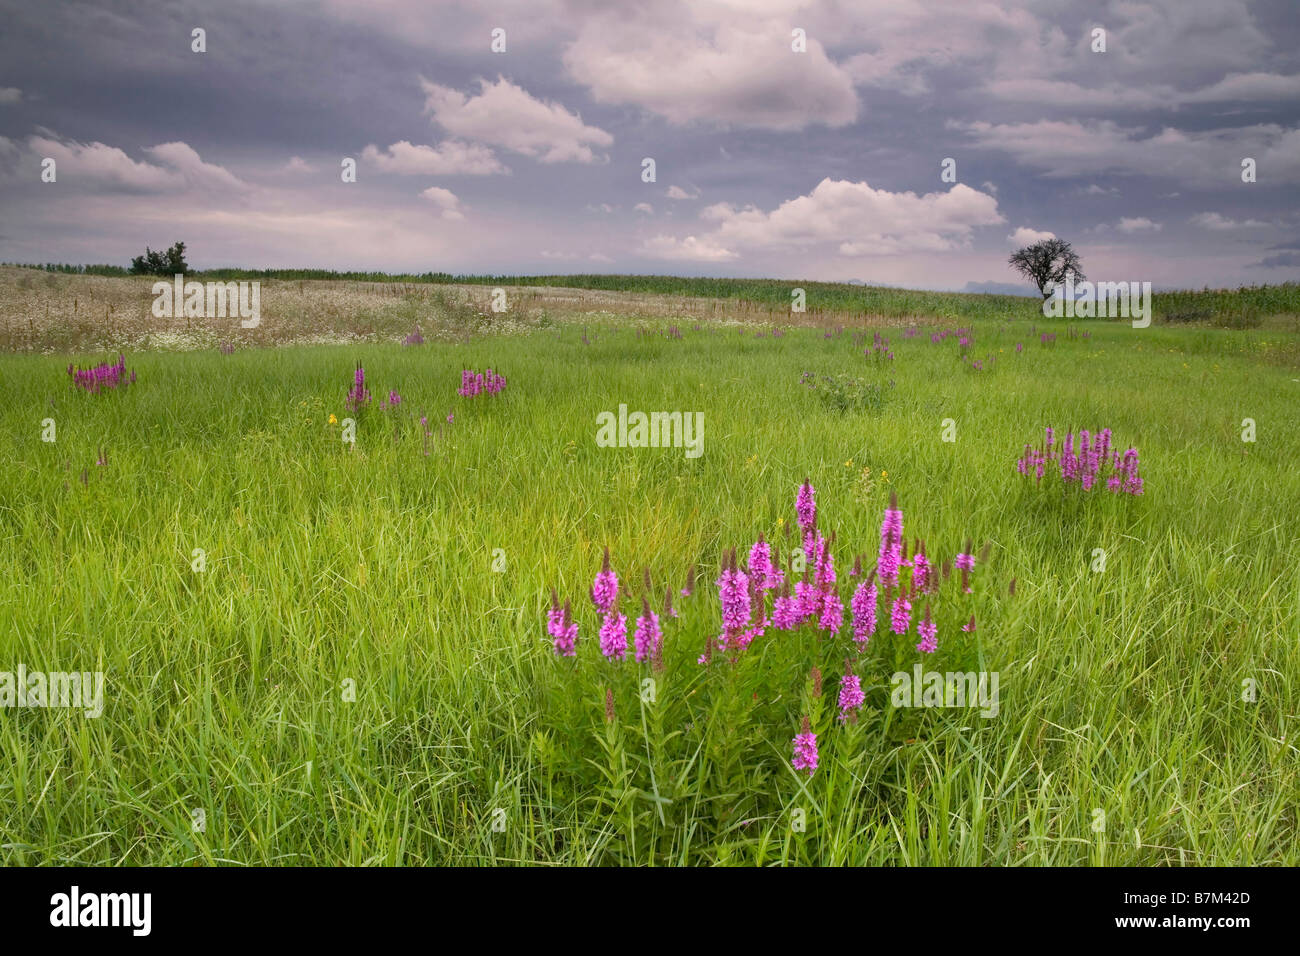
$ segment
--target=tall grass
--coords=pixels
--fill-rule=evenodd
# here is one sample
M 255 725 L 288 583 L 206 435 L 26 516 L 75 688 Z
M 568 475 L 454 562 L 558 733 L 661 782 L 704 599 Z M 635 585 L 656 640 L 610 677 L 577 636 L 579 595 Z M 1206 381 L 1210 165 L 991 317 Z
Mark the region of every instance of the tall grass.
M 1294 703 L 1300 668 L 1300 486 L 1295 373 L 1231 348 L 1233 333 L 1090 324 L 1090 339 L 1061 337 L 1051 349 L 1007 323 L 978 323 L 973 352 L 998 356 L 990 372 L 962 366 L 954 341 L 894 338 L 889 399 L 879 410 L 836 412 L 799 381 L 802 373 L 872 375 L 851 336 L 796 329 L 778 339 L 736 329 L 685 331 L 681 340 L 628 330 L 568 328 L 460 343 L 128 355 L 137 385 L 92 396 L 68 387 L 66 364 L 104 356 L 0 356 L 6 400 L 0 408 L 0 670 L 103 670 L 108 677 L 103 718 L 62 710 L 0 709 L 0 860 L 6 863 L 323 864 L 497 863 L 1298 864 Z M 718 617 L 712 586 L 722 551 L 766 536 L 785 545 L 795 489 L 806 475 L 817 487 L 823 530 L 837 533 L 837 557 L 875 548 L 881 509 L 891 490 L 932 553 L 952 554 L 967 537 L 994 547 L 972 599 L 980 626 L 966 645 L 945 621 L 935 664 L 1000 672 L 1000 714 L 890 708 L 888 676 L 920 655 L 879 635 L 860 669 L 869 701 L 858 725 L 830 727 L 831 699 L 848 640 L 771 634 L 736 663 L 694 664 Z M 633 591 L 648 567 L 657 591 L 700 564 L 700 584 L 667 629 L 665 672 L 600 659 L 586 593 L 606 545 Z M 1113 428 L 1116 443 L 1140 447 L 1146 494 L 1075 501 L 1041 495 L 1015 471 L 1014 461 L 1044 426 Z M 704 411 L 706 450 L 597 448 L 595 415 L 619 407 Z M 374 393 L 402 392 L 399 412 L 362 411 L 354 448 L 339 440 L 344 398 L 358 360 Z M 576 660 L 555 659 L 543 628 L 550 586 L 572 599 L 582 627 Z M 788 764 L 800 715 L 811 712 L 821 734 L 823 767 L 809 780 Z M 461 368 L 490 366 L 509 377 L 509 389 L 487 401 L 456 397 Z M 416 417 L 436 424 L 456 413 L 425 457 Z M 826 699 L 811 697 L 811 665 L 826 672 Z M 44 418 L 56 420 L 57 442 L 40 441 Z M 1240 441 L 1245 417 L 1257 422 L 1257 442 Z M 940 441 L 943 419 L 955 420 L 957 442 Z M 605 721 L 605 689 L 614 691 L 616 721 Z M 642 679 L 654 676 L 655 702 L 644 702 Z

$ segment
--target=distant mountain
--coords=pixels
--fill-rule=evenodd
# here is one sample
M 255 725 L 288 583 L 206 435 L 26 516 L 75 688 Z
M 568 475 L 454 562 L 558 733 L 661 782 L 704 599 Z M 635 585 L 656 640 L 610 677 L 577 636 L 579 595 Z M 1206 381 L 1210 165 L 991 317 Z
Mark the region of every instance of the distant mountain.
M 1006 295 L 1012 295 L 1021 297 L 1040 298 L 1038 294 L 1032 287 L 1022 284 L 1006 283 L 993 281 L 975 282 L 971 281 L 966 283 L 962 291 L 968 293 Z

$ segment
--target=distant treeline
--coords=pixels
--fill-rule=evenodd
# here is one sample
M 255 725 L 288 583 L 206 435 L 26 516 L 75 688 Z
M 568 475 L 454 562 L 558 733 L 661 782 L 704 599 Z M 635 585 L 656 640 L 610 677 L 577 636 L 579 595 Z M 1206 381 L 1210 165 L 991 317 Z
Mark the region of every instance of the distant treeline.
M 454 274 L 445 272 L 397 273 L 303 269 L 228 269 L 190 270 L 190 277 L 224 281 L 240 280 L 295 281 L 318 280 L 410 284 L 468 284 L 494 286 L 550 287 L 710 298 L 742 302 L 779 311 L 790 309 L 792 288 L 805 289 L 807 310 L 894 316 L 935 316 L 953 319 L 1031 316 L 1039 312 L 1038 299 L 994 294 L 910 290 L 887 287 L 794 280 L 600 274 L 527 276 Z M 1235 289 L 1178 290 L 1153 293 L 1156 318 L 1173 322 L 1213 321 L 1249 328 L 1265 315 L 1300 315 L 1300 283 L 1290 282 L 1276 285 L 1242 286 Z M 128 270 L 119 266 L 50 264 L 31 267 L 53 272 L 106 276 L 127 276 Z
M 79 265 L 50 263 L 44 264 L 0 263 L 0 266 L 39 269 L 49 272 L 71 274 L 94 275 L 116 277 L 130 275 L 129 270 L 123 267 L 105 264 L 101 265 Z

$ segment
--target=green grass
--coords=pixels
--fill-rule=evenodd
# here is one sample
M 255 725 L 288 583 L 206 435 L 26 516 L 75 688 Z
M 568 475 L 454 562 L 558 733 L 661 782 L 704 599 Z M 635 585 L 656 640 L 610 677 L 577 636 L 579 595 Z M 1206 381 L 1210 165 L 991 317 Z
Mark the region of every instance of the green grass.
M 984 374 L 962 366 L 955 345 L 886 330 L 897 360 L 881 369 L 866 363 L 852 337 L 796 328 L 780 339 L 731 328 L 665 336 L 568 328 L 456 345 L 331 347 L 128 355 L 136 386 L 96 396 L 71 390 L 64 367 L 103 356 L 0 356 L 6 401 L 0 409 L 0 670 L 104 670 L 107 710 L 99 720 L 64 710 L 0 709 L 0 861 L 9 864 L 735 863 L 1241 865 L 1299 864 L 1295 705 L 1300 668 L 1300 489 L 1296 370 L 1269 360 L 1252 333 L 1086 323 L 1088 340 L 1039 320 L 1060 338 L 1046 348 L 1020 324 L 977 323 L 974 354 L 998 356 Z M 856 726 L 834 722 L 834 697 L 851 641 L 803 632 L 763 636 L 736 662 L 694 663 L 720 622 L 714 582 L 722 552 L 765 535 L 788 555 L 795 490 L 805 476 L 817 487 L 821 529 L 834 533 L 842 584 L 856 550 L 873 556 L 887 494 L 896 491 L 909 533 L 946 558 L 968 538 L 993 545 L 968 597 L 947 591 L 934 603 L 941 639 L 931 669 L 999 672 L 1000 713 L 889 707 L 888 675 L 921 659 L 908 641 L 879 633 L 857 666 L 869 697 Z M 1037 492 L 1014 472 L 1014 459 L 1046 426 L 1113 429 L 1116 443 L 1140 448 L 1147 493 L 1139 498 Z M 698 589 L 666 626 L 665 671 L 600 659 L 588 590 L 606 544 L 623 581 L 630 631 L 645 567 L 658 596 L 699 564 Z M 597 448 L 595 415 L 618 408 L 704 412 L 704 451 Z M 798 382 L 804 372 L 895 382 L 879 408 L 839 413 Z M 359 359 L 375 396 L 400 391 L 399 412 L 362 411 L 354 448 L 339 440 L 344 395 Z M 543 628 L 549 587 L 572 599 L 581 630 L 576 660 L 555 659 Z M 806 713 L 820 735 L 822 768 L 809 780 L 790 769 L 791 740 Z M 487 364 L 509 376 L 503 395 L 469 400 L 455 396 L 461 368 Z M 416 417 L 439 422 L 456 411 L 425 457 Z M 824 671 L 825 696 L 811 696 L 812 666 Z M 44 418 L 56 419 L 57 442 L 40 441 Z M 1241 442 L 1242 419 L 1255 419 L 1257 442 Z M 605 722 L 605 689 L 613 690 L 617 720 Z M 958 629 L 971 611 L 980 622 L 973 638 Z M 944 419 L 955 421 L 957 442 L 940 441 Z M 1094 548 L 1106 550 L 1106 570 L 1091 571 Z M 205 549 L 206 571 L 191 570 L 193 549 Z M 644 679 L 655 679 L 655 703 L 642 702 Z

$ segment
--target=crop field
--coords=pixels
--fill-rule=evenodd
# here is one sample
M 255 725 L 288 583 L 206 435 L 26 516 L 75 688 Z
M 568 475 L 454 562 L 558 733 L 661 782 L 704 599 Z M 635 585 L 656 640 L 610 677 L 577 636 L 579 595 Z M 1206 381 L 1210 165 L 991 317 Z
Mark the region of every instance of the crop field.
M 1300 338 L 1291 291 L 1169 299 L 1154 324 L 1033 318 L 1034 300 L 871 309 L 847 296 L 792 316 L 788 290 L 730 295 L 715 290 L 509 286 L 510 311 L 490 312 L 487 286 L 269 279 L 261 328 L 150 327 L 148 281 L 6 269 L 0 503 L 0 658 L 38 672 L 104 675 L 94 707 L 15 707 L 0 717 L 0 861 L 9 864 L 505 864 L 1300 865 L 1296 704 L 1300 683 Z M 947 675 L 972 678 L 963 701 Z

